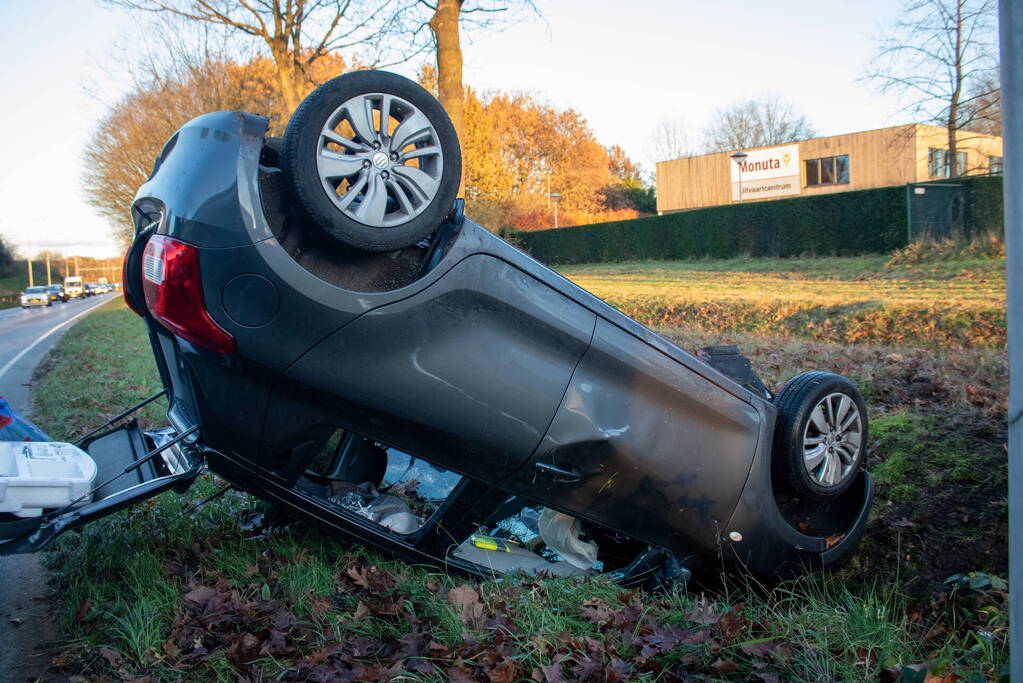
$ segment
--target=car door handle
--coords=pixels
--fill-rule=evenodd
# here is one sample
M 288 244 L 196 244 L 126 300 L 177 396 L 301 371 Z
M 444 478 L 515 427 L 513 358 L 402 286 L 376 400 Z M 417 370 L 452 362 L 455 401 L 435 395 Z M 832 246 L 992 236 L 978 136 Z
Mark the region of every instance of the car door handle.
M 581 475 L 573 469 L 564 469 L 548 463 L 536 462 L 535 469 L 540 473 L 552 477 L 554 482 L 559 483 L 578 483 L 581 479 Z

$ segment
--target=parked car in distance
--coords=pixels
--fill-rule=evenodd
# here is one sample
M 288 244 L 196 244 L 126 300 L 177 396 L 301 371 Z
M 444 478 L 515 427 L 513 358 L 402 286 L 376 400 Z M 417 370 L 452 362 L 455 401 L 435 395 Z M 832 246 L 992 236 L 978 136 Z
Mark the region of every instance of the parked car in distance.
M 25 289 L 20 298 L 20 303 L 22 308 L 28 308 L 34 306 L 52 306 L 49 290 L 44 286 L 33 286 Z
M 85 292 L 82 279 L 80 276 L 70 276 L 65 278 L 64 283 L 64 288 L 66 293 L 69 298 L 80 298 L 85 296 Z
M 69 300 L 62 284 L 52 284 L 45 286 L 49 292 L 51 301 L 58 301 L 65 303 Z

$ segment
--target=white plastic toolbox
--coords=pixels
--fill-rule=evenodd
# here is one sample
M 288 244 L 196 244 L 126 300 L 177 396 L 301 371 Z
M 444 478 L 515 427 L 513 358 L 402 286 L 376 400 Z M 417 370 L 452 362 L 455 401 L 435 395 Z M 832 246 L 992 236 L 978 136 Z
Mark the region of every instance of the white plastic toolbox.
M 22 517 L 40 516 L 46 508 L 62 508 L 91 491 L 97 473 L 97 465 L 87 453 L 71 444 L 59 442 L 30 442 L 0 441 L 0 513 L 10 513 Z M 87 496 L 80 503 L 90 502 Z

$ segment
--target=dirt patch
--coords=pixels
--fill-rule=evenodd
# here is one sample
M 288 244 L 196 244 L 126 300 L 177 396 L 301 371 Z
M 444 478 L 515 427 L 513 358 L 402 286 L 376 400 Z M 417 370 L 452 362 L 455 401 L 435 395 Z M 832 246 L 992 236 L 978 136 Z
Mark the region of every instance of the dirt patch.
M 941 593 L 945 579 L 956 573 L 979 571 L 1005 576 L 1007 571 L 1007 545 L 1008 531 L 1006 433 L 993 424 L 944 420 L 934 416 L 906 414 L 882 418 L 872 423 L 872 444 L 867 465 L 877 483 L 875 507 L 866 533 L 852 566 L 855 573 L 868 576 L 897 574 L 905 591 L 916 598 Z
M 34 386 L 47 377 L 60 361 L 63 353 L 61 348 L 58 345 L 45 355 L 32 372 L 31 383 Z

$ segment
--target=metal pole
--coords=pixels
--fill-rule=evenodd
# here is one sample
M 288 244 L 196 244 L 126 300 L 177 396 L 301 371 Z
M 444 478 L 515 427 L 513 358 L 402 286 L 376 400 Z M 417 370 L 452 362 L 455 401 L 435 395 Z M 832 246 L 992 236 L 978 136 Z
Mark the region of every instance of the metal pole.
M 1000 32 L 1002 107 L 1004 154 L 1003 188 L 1006 254 L 1008 346 L 1010 386 L 1008 420 L 1010 617 L 1010 680 L 1023 681 L 1023 421 L 1020 416 L 1023 411 L 1023 318 L 1023 103 L 1020 99 L 1023 95 L 1023 4 L 1017 0 L 1000 0 Z
M 556 200 L 554 203 L 554 228 L 557 229 L 558 227 L 558 203 Z
M 738 201 L 741 205 L 743 201 L 742 194 L 742 165 L 749 154 L 740 150 L 730 155 L 730 157 L 736 164 L 738 183 Z
M 48 248 L 45 254 L 46 261 L 47 283 L 48 285 L 52 285 L 51 271 L 50 258 L 50 253 Z
M 28 281 L 29 287 L 34 286 L 32 267 L 32 260 L 30 254 L 27 258 L 28 274 Z

